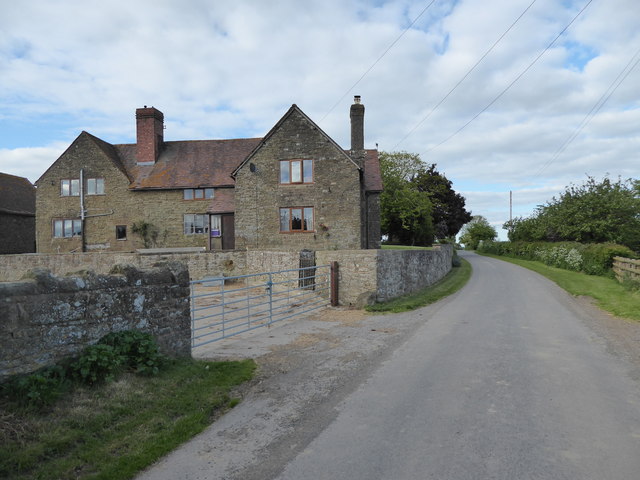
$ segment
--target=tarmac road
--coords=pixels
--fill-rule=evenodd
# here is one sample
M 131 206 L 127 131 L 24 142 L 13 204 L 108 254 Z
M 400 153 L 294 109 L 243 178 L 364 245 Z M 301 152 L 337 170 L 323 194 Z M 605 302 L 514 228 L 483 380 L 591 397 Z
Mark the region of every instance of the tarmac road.
M 635 480 L 640 478 L 640 390 L 637 361 L 618 352 L 603 333 L 591 326 L 600 316 L 539 275 L 508 263 L 469 254 L 475 272 L 467 286 L 457 294 L 434 305 L 407 314 L 368 317 L 353 322 L 307 321 L 288 331 L 272 332 L 270 345 L 252 342 L 228 346 L 235 355 L 254 349 L 263 370 L 261 379 L 248 391 L 245 401 L 208 431 L 139 478 L 206 479 L 422 479 L 521 479 Z

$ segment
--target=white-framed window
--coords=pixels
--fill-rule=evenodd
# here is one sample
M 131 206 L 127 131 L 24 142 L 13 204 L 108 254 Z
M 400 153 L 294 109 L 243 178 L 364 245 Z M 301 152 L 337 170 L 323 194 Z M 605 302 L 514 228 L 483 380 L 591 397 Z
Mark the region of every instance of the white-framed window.
M 211 215 L 210 218 L 210 231 L 211 237 L 221 237 L 222 235 L 222 228 L 221 215 Z
M 214 188 L 199 188 L 195 189 L 183 189 L 183 196 L 184 200 L 190 200 L 209 199 L 214 198 Z
M 62 179 L 61 182 L 60 196 L 79 196 L 80 192 L 80 179 Z
M 280 208 L 280 233 L 314 232 L 314 219 L 314 207 L 286 207 L 284 208 Z
M 313 183 L 313 160 L 309 159 L 305 160 L 280 160 L 280 184 L 302 184 Z
M 209 232 L 209 222 L 208 215 L 204 214 L 184 214 L 184 234 L 188 235 L 195 234 L 205 234 Z
M 87 178 L 87 195 L 104 195 L 105 191 L 105 183 L 104 178 Z
M 53 221 L 53 234 L 54 238 L 70 238 L 76 236 L 80 236 L 82 233 L 82 223 L 80 219 L 58 219 Z

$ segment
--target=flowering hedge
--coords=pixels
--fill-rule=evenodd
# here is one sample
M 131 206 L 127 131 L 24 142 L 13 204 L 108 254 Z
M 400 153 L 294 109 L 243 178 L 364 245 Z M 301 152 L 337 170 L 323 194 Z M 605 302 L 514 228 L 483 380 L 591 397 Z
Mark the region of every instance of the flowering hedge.
M 583 244 L 576 242 L 482 242 L 477 251 L 503 256 L 539 261 L 547 265 L 568 270 L 579 271 L 592 275 L 613 276 L 612 268 L 614 256 L 619 256 L 629 258 L 638 258 L 636 254 L 627 247 L 615 244 Z

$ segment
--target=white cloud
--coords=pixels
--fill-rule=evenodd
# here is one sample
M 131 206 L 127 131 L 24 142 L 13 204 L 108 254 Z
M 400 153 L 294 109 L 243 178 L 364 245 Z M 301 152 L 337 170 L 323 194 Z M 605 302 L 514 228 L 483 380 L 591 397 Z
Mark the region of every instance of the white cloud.
M 0 149 L 0 172 L 27 178 L 33 183 L 44 173 L 43 165 L 50 166 L 63 152 L 69 146 L 60 142 L 52 145 L 44 147 L 34 147 L 11 149 Z
M 88 4 L 81 0 L 26 0 L 3 4 L 0 23 L 0 170 L 37 179 L 82 129 L 115 144 L 135 141 L 134 109 L 147 103 L 164 111 L 168 140 L 264 136 L 292 103 L 296 103 L 340 144 L 349 147 L 348 109 L 353 94 L 361 94 L 366 107 L 366 144 L 389 150 L 405 137 L 397 148 L 421 154 L 424 161 L 436 164 L 467 197 L 467 206 L 496 224 L 508 219 L 508 190 L 528 199 L 518 208 L 535 208 L 572 182 L 580 183 L 587 175 L 637 177 L 640 115 L 640 66 L 634 70 L 570 145 L 557 158 L 553 157 L 640 47 L 640 11 L 635 0 L 594 1 L 557 42 L 505 94 L 463 130 L 438 147 L 500 94 L 541 53 L 584 5 L 586 1 L 538 0 L 487 57 L 431 115 L 427 115 L 532 1 L 437 1 L 349 93 L 350 89 L 427 5 L 417 0 L 368 1 L 314 0 L 301 2 L 294 0 L 190 0 L 179 4 L 169 0 L 115 0 Z M 26 144 L 6 147 L 14 139 L 2 136 L 3 127 L 50 121 L 52 126 L 65 116 L 64 137 L 34 133 Z

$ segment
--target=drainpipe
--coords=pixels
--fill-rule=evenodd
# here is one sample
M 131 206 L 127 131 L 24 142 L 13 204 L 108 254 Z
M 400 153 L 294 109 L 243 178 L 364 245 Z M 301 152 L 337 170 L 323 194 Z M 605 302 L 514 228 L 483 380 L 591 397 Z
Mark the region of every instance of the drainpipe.
M 85 221 L 85 217 L 84 194 L 84 173 L 83 169 L 80 169 L 79 191 L 80 197 L 80 208 L 81 230 L 81 251 L 86 253 Z

